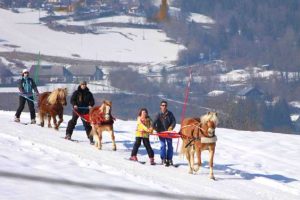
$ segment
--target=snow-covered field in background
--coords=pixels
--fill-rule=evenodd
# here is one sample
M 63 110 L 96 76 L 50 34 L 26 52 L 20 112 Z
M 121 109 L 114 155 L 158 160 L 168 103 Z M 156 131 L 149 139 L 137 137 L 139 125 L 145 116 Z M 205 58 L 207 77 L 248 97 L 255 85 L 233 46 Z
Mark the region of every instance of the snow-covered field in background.
M 145 17 L 140 17 L 121 15 L 123 16 L 115 16 L 99 18 L 91 20 L 79 21 L 75 21 L 67 19 L 57 21 L 61 24 L 85 26 L 87 25 L 99 23 L 126 23 L 139 24 L 143 24 L 143 25 L 147 24 L 151 24 L 152 23 L 148 23 Z
M 299 170 L 300 162 L 300 136 L 275 133 L 241 131 L 217 128 L 216 133 L 218 137 L 214 164 L 216 181 L 208 180 L 208 152 L 203 152 L 203 166 L 202 171 L 195 175 L 188 174 L 187 161 L 175 153 L 174 162 L 180 164 L 178 168 L 166 167 L 160 165 L 150 166 L 145 148 L 141 147 L 138 155 L 139 159 L 148 162 L 143 165 L 126 160 L 130 155 L 134 140 L 134 133 L 136 122 L 116 120 L 115 125 L 115 133 L 118 150 L 114 153 L 111 149 L 112 145 L 108 135 L 104 134 L 104 141 L 103 150 L 97 150 L 89 144 L 81 123 L 79 122 L 72 137 L 76 142 L 64 140 L 66 125 L 71 116 L 65 116 L 60 131 L 40 127 L 36 125 L 24 125 L 12 122 L 14 112 L 0 111 L 0 119 L 2 123 L 0 127 L 0 199 L 85 199 L 199 199 L 206 197 L 212 199 L 236 199 L 251 200 L 255 199 L 268 200 L 274 199 L 287 200 L 300 200 L 300 174 Z M 155 160 L 159 163 L 159 141 L 154 136 L 149 139 L 155 152 Z M 29 113 L 23 113 L 20 121 L 29 122 Z M 178 140 L 173 140 L 175 148 Z
M 0 9 L 0 22 L 1 26 L 0 33 L 0 51 L 11 51 L 15 48 L 4 46 L 6 44 L 19 46 L 16 50 L 25 52 L 36 53 L 40 52 L 45 55 L 60 56 L 72 58 L 72 54 L 78 54 L 83 59 L 87 59 L 107 61 L 131 62 L 142 63 L 153 62 L 172 61 L 176 60 L 178 51 L 184 47 L 166 41 L 170 39 L 162 31 L 150 29 L 116 28 L 103 28 L 100 34 L 73 34 L 55 31 L 51 30 L 43 24 L 39 24 L 39 12 L 35 10 L 22 9 L 20 13 L 14 13 L 8 10 Z M 40 12 L 40 16 L 44 16 L 45 12 Z

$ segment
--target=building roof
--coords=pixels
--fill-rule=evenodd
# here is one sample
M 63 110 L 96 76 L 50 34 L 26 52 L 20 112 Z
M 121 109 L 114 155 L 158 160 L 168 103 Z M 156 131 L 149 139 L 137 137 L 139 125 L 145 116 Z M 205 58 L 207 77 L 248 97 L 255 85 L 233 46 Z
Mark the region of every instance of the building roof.
M 38 68 L 39 76 L 64 76 L 64 67 L 62 66 L 46 65 L 42 65 Z M 30 73 L 33 74 L 34 74 L 34 73 L 36 69 L 37 65 L 33 65 L 30 69 Z
M 96 72 L 98 68 L 99 67 L 92 65 L 93 66 L 89 65 L 83 65 L 85 66 L 79 65 L 81 66 L 77 65 L 76 65 L 69 67 L 68 70 L 69 71 L 75 76 L 91 76 L 95 75 Z
M 249 94 L 254 91 L 258 93 L 259 95 L 263 95 L 264 93 L 262 91 L 255 87 L 251 86 L 249 87 L 247 87 L 243 89 L 236 94 L 239 96 L 247 96 Z

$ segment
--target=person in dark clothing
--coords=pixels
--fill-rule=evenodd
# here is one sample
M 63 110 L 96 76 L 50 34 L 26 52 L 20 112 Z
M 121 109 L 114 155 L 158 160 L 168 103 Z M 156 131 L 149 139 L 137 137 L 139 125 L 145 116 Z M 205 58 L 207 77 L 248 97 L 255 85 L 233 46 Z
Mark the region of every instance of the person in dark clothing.
M 24 108 L 26 101 L 27 101 L 30 112 L 31 122 L 31 124 L 35 124 L 36 122 L 35 118 L 36 118 L 35 110 L 34 105 L 33 90 L 37 96 L 39 93 L 36 84 L 33 79 L 29 77 L 29 71 L 26 69 L 25 68 L 22 72 L 22 77 L 19 81 L 18 84 L 18 88 L 20 92 L 19 101 L 19 106 L 16 112 L 15 117 L 15 122 L 20 122 L 20 116 Z
M 174 129 L 176 125 L 176 120 L 172 112 L 167 109 L 167 102 L 165 101 L 161 101 L 160 107 L 160 111 L 155 117 L 153 123 L 153 128 L 158 132 L 166 131 L 170 131 Z M 160 151 L 160 156 L 162 160 L 162 164 L 165 164 L 165 166 L 173 165 L 173 160 L 172 162 L 173 155 L 173 151 L 172 138 L 167 138 L 159 137 L 161 146 Z
M 70 140 L 74 129 L 77 123 L 79 116 L 77 115 L 81 115 L 88 114 L 90 109 L 94 106 L 95 102 L 94 103 L 94 98 L 92 94 L 87 87 L 87 85 L 86 81 L 81 81 L 79 86 L 77 90 L 73 93 L 71 97 L 70 102 L 73 106 L 73 109 L 72 118 L 68 123 L 68 125 L 66 131 L 66 135 L 65 139 L 66 139 Z M 87 136 L 89 139 L 91 144 L 95 144 L 92 137 L 90 137 L 90 132 L 92 128 L 90 124 L 83 119 L 81 119 L 86 132 Z

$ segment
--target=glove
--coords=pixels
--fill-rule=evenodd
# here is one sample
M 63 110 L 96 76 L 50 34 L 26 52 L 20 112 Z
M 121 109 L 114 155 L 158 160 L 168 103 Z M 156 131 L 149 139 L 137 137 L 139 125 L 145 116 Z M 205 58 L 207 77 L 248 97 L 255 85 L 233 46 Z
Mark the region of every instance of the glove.
M 151 126 L 149 129 L 149 133 L 153 133 L 153 128 Z
M 168 129 L 168 131 L 172 131 L 173 129 L 173 127 L 171 125 Z

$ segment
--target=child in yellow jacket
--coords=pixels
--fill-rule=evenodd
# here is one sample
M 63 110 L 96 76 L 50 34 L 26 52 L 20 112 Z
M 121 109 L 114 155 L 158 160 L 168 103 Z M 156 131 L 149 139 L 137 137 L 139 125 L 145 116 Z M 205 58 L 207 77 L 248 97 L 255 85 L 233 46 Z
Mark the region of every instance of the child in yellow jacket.
M 151 147 L 149 139 L 149 133 L 150 135 L 153 131 L 152 125 L 152 121 L 148 115 L 148 112 L 146 108 L 141 108 L 138 115 L 137 121 L 136 138 L 131 155 L 130 160 L 137 161 L 137 153 L 142 141 L 147 151 L 148 155 L 150 159 L 150 164 L 153 165 L 155 164 L 154 159 L 154 153 Z

